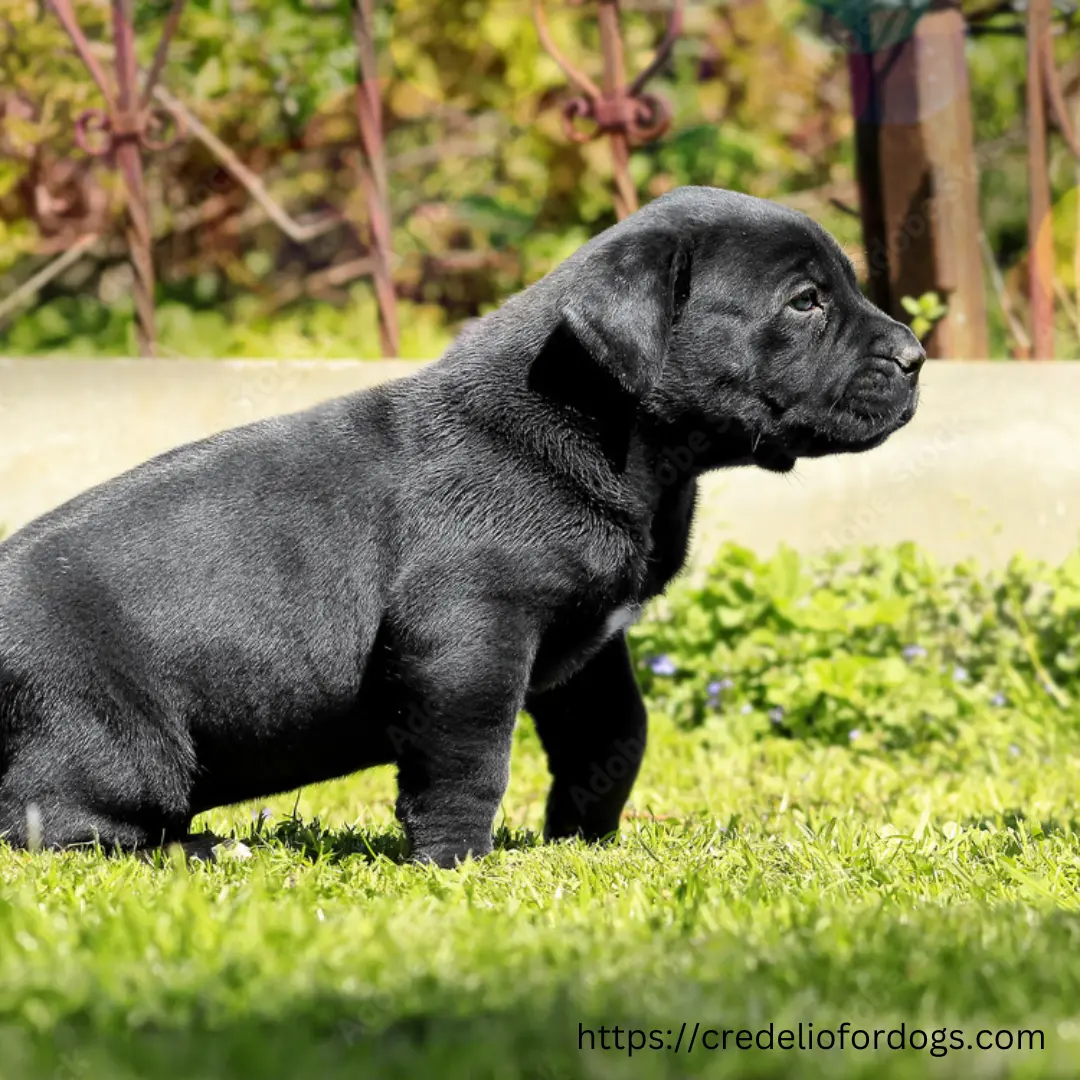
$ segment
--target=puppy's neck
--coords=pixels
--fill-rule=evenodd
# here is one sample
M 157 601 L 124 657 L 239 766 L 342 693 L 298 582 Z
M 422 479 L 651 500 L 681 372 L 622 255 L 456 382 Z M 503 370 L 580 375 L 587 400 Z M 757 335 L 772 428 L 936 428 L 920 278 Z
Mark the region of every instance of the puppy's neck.
M 711 470 L 757 463 L 753 435 L 738 421 L 732 420 L 718 426 L 715 422 L 707 422 L 704 417 L 687 416 L 665 421 L 646 410 L 640 415 L 638 428 L 654 473 L 663 487 L 679 481 L 690 481 Z

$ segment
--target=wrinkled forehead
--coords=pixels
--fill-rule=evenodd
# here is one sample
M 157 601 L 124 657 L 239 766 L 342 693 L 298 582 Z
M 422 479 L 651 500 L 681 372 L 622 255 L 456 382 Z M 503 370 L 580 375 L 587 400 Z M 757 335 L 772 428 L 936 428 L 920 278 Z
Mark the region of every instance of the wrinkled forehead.
M 847 286 L 858 289 L 857 278 L 851 261 L 828 233 L 807 217 L 779 212 L 731 222 L 721 222 L 704 230 L 699 243 L 695 245 L 697 257 L 721 271 L 739 276 L 749 285 L 761 287 L 780 286 L 801 278 L 822 287 Z

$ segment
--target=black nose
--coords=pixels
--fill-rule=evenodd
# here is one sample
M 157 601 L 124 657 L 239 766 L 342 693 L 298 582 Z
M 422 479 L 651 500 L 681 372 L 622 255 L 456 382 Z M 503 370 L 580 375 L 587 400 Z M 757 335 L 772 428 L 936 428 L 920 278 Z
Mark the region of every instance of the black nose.
M 914 342 L 906 345 L 892 357 L 906 375 L 916 375 L 926 361 L 926 352 L 920 344 Z

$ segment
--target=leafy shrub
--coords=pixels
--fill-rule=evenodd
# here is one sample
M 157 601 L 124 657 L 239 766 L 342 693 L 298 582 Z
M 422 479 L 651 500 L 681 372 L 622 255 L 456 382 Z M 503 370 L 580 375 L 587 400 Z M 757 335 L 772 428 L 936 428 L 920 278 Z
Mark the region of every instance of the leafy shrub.
M 936 323 L 948 313 L 948 308 L 937 292 L 929 291 L 918 297 L 908 296 L 901 297 L 901 306 L 912 318 L 910 326 L 916 337 L 922 340 L 930 333 Z
M 766 732 L 833 743 L 868 742 L 895 747 L 951 737 L 961 723 L 980 710 L 1054 706 L 1068 710 L 1080 688 L 1080 554 L 1054 569 L 1018 556 L 1002 572 L 984 573 L 969 561 L 944 570 L 912 544 L 804 559 L 786 547 L 767 560 L 731 543 L 723 548 L 701 583 L 678 582 L 648 619 L 631 631 L 631 641 L 645 694 L 687 726 L 720 715 L 735 717 Z
M 378 319 L 373 291 L 367 282 L 354 283 L 343 305 L 318 304 L 298 305 L 285 312 L 271 315 L 262 313 L 256 297 L 239 297 L 228 310 L 193 307 L 174 301 L 159 302 L 156 318 L 160 354 L 205 359 L 232 357 L 310 359 L 382 359 Z M 92 296 L 60 296 L 17 319 L 7 335 L 0 333 L 0 352 L 18 356 L 75 356 L 89 359 L 131 354 L 136 350 L 132 300 L 129 294 L 107 305 Z M 442 355 L 455 336 L 441 307 L 403 301 L 399 301 L 400 341 L 399 356 L 404 359 L 431 359 Z
M 301 221 L 340 209 L 350 224 L 299 246 L 257 214 L 247 193 L 195 137 L 147 157 L 163 354 L 194 356 L 376 356 L 378 327 L 370 320 L 356 339 L 353 292 L 317 278 L 366 254 L 370 221 L 356 171 L 355 62 L 346 5 L 305 0 L 187 0 L 161 80 L 264 181 L 274 199 Z M 529 5 L 515 0 L 399 0 L 374 6 L 388 164 L 395 283 L 401 300 L 402 356 L 437 356 L 458 327 L 536 280 L 613 219 L 610 153 L 605 139 L 578 146 L 565 139 L 559 106 L 570 96 L 565 76 L 539 43 Z M 862 247 L 858 218 L 837 207 L 854 199 L 854 152 L 847 50 L 855 43 L 851 33 L 823 34 L 823 8 L 850 30 L 864 22 L 865 0 L 769 0 L 768 4 L 692 5 L 671 59 L 649 85 L 672 107 L 672 130 L 631 153 L 631 172 L 643 202 L 681 183 L 711 184 L 798 202 L 855 254 Z M 134 353 L 131 304 L 118 282 L 124 185 L 105 161 L 91 161 L 74 145 L 74 116 L 104 102 L 50 6 L 37 0 L 4 0 L 0 31 L 0 295 L 6 295 L 85 232 L 104 232 L 113 241 L 84 256 L 0 329 L 0 354 L 102 356 Z M 1025 46 L 1022 39 L 1000 32 L 972 37 L 966 46 L 975 130 L 980 147 L 980 205 L 985 232 L 1015 296 L 1021 296 L 1026 243 Z M 1072 290 L 1075 165 L 1063 139 L 1053 138 L 1051 159 L 1059 274 Z M 566 52 L 596 78 L 602 63 L 594 11 L 550 3 L 551 32 Z M 629 72 L 649 63 L 667 19 L 662 5 L 627 5 L 621 16 Z M 147 67 L 170 5 L 168 0 L 143 0 L 136 7 L 136 51 Z M 109 5 L 101 0 L 72 0 L 76 16 L 104 62 L 109 60 Z M 1060 355 L 1077 352 L 1072 303 L 1061 303 L 1057 329 Z M 1004 355 L 1010 335 L 999 304 L 988 303 L 994 355 Z M 1055 36 L 1058 65 L 1071 61 L 1074 34 Z M 914 21 L 885 17 L 889 39 L 907 36 Z M 882 1 L 870 7 L 921 12 L 928 4 Z M 1001 10 L 1002 32 L 1016 15 Z
M 986 710 L 1074 711 L 1080 692 L 1080 552 L 1055 568 L 1017 555 L 1001 572 L 981 573 L 972 561 L 943 569 L 912 543 L 804 558 L 785 546 L 767 560 L 731 542 L 723 546 L 701 582 L 678 581 L 628 636 L 642 688 L 652 706 L 666 711 L 685 727 L 717 720 L 749 724 L 762 737 L 773 735 L 836 744 L 899 748 L 952 737 L 961 723 Z
M 188 0 L 161 80 L 261 178 L 271 195 L 299 221 L 341 210 L 350 224 L 300 246 L 252 211 L 252 200 L 196 138 L 183 139 L 166 152 L 147 155 L 163 353 L 196 356 L 378 355 L 378 324 L 368 318 L 358 341 L 353 317 L 335 317 L 356 303 L 346 289 L 313 280 L 330 267 L 345 265 L 367 254 L 368 212 L 356 171 L 355 66 L 347 5 L 288 0 Z M 569 95 L 566 77 L 540 44 L 529 5 L 516 0 L 399 0 L 376 6 L 376 26 L 403 357 L 438 356 L 456 328 L 541 277 L 592 235 L 613 222 L 610 152 L 604 139 L 580 147 L 565 139 L 559 106 Z M 784 0 L 746 10 L 700 11 L 652 87 L 670 103 L 675 118 L 671 138 L 634 150 L 631 167 L 643 201 L 687 181 L 727 185 L 770 196 L 850 180 L 852 156 L 843 56 L 806 32 L 804 4 Z M 51 8 L 34 0 L 5 0 L 0 28 L 0 293 L 5 295 L 83 232 L 104 231 L 118 241 L 123 187 L 104 161 L 92 163 L 73 143 L 74 116 L 103 102 Z M 123 244 L 89 253 L 0 330 L 0 354 L 132 354 L 131 304 L 113 281 Z M 563 49 L 596 78 L 602 64 L 594 14 L 551 3 L 550 28 Z M 664 33 L 664 11 L 623 11 L 628 70 L 641 71 Z M 136 47 L 143 67 L 149 64 L 169 6 L 167 0 L 137 4 Z M 95 45 L 109 39 L 108 4 L 74 0 L 74 11 Z M 815 200 L 856 245 L 857 225 L 822 198 Z

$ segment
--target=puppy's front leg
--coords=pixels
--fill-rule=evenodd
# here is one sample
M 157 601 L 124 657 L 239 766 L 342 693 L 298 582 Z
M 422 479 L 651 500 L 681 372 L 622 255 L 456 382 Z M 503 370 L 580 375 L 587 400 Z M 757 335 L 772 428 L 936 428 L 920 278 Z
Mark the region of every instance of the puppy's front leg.
M 406 831 L 413 860 L 450 868 L 468 855 L 478 857 L 491 853 L 493 824 L 508 783 L 510 752 L 514 725 L 523 701 L 533 654 L 527 636 L 511 624 L 480 633 L 459 620 L 454 643 L 442 642 L 421 658 L 414 656 L 407 669 L 408 696 L 400 703 L 388 734 L 396 748 L 399 792 L 396 812 Z
M 646 748 L 647 712 L 633 672 L 625 637 L 621 634 L 606 644 L 585 666 L 561 686 L 528 696 L 525 709 L 532 715 L 549 760 L 553 781 L 547 805 L 545 838 L 549 840 L 578 836 L 590 841 L 605 839 L 617 831 L 621 813 L 634 783 Z

